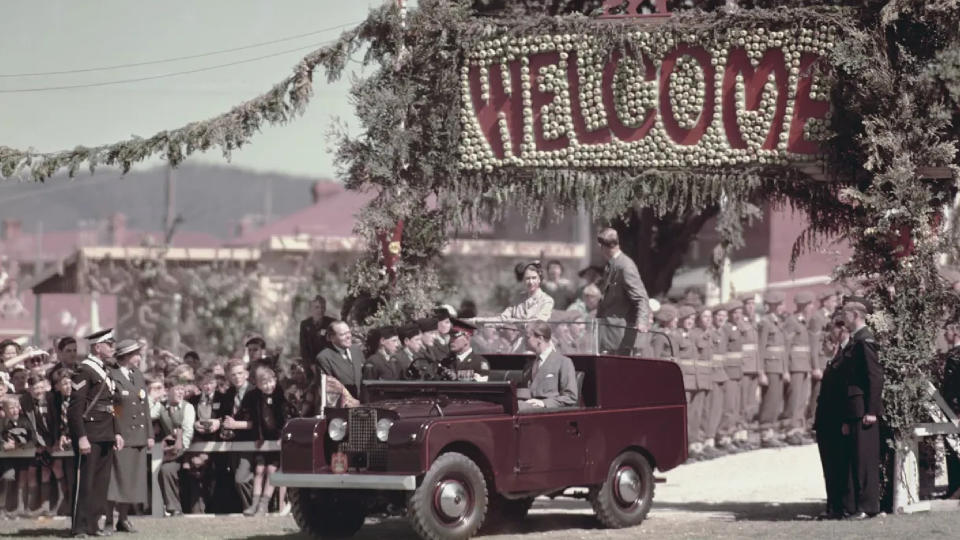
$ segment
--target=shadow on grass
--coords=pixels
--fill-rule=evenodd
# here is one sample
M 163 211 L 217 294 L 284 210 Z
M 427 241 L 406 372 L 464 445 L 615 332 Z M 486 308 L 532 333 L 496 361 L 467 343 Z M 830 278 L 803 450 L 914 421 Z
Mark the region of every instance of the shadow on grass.
M 51 525 L 50 527 L 42 528 L 25 528 L 7 532 L 0 533 L 0 538 L 65 538 L 69 537 L 69 527 Z
M 824 510 L 824 504 L 819 502 L 782 503 L 741 502 L 730 502 L 710 503 L 690 502 L 688 503 L 655 503 L 655 508 L 693 512 L 717 512 L 730 513 L 736 521 L 784 521 L 807 520 L 813 519 Z

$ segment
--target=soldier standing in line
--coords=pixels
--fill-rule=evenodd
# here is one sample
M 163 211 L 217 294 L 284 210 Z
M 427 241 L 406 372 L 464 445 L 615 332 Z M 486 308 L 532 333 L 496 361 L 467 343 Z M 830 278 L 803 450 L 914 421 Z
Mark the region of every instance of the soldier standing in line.
M 653 353 L 653 358 L 666 359 L 672 359 L 676 357 L 677 325 L 677 309 L 673 306 L 669 304 L 663 304 L 654 316 L 657 325 L 654 333 L 651 338 L 651 346 Z
M 79 365 L 72 379 L 72 387 L 68 410 L 68 422 L 74 453 L 77 480 L 73 500 L 71 535 L 75 537 L 107 535 L 98 528 L 99 517 L 105 513 L 114 449 L 123 449 L 123 439 L 119 432 L 113 408 L 115 386 L 107 371 L 106 361 L 114 356 L 114 336 L 111 328 L 85 336 L 91 353 Z
M 721 447 L 737 451 L 742 450 L 746 440 L 746 434 L 742 426 L 741 397 L 741 380 L 743 375 L 742 344 L 742 335 L 730 313 L 740 309 L 739 303 L 734 301 L 725 303 L 719 307 L 715 316 L 718 330 L 725 341 L 724 366 L 729 381 L 724 384 L 724 407 L 719 430 L 724 434 L 719 443 Z
M 813 349 L 812 353 L 815 357 L 816 367 L 811 373 L 811 393 L 806 412 L 807 425 L 812 426 L 816 414 L 817 400 L 820 391 L 822 375 L 827 363 L 831 361 L 835 352 L 835 344 L 831 342 L 831 322 L 837 303 L 837 294 L 831 289 L 821 293 L 818 298 L 820 305 L 810 318 L 809 327 Z
M 706 384 L 706 394 L 704 402 L 704 410 L 701 417 L 700 428 L 703 439 L 703 455 L 709 459 L 724 455 L 727 453 L 716 448 L 715 443 L 716 430 L 719 426 L 719 420 L 722 413 L 723 398 L 718 371 L 723 372 L 722 354 L 718 364 L 714 355 L 715 350 L 718 343 L 713 326 L 712 311 L 706 307 L 701 307 L 697 317 L 697 327 L 694 331 L 694 340 L 698 353 L 697 369 L 699 378 L 702 371 Z
M 698 383 L 698 373 L 697 362 L 698 354 L 693 333 L 695 322 L 696 310 L 690 306 L 682 306 L 677 310 L 678 328 L 675 334 L 676 357 L 682 371 L 687 403 L 688 455 L 691 460 L 695 461 L 701 459 L 702 447 L 700 436 L 700 425 L 706 392 Z
M 764 296 L 766 311 L 760 322 L 758 329 L 758 345 L 760 377 L 759 382 L 762 388 L 759 418 L 761 433 L 761 446 L 765 448 L 780 448 L 786 445 L 777 438 L 778 419 L 783 409 L 783 384 L 789 381 L 789 372 L 786 368 L 786 351 L 782 317 L 784 294 L 778 291 L 769 291 Z
M 753 306 L 753 294 L 742 296 L 739 301 L 740 307 L 730 312 L 732 318 L 737 321 L 741 335 L 742 347 L 743 375 L 741 379 L 741 405 L 744 429 L 747 442 L 744 446 L 748 449 L 759 449 L 759 427 L 757 418 L 759 410 L 759 366 L 757 346 L 758 342 L 758 331 L 754 320 L 746 315 L 745 307 L 748 303 Z M 749 436 L 752 431 L 753 437 Z
M 725 416 L 729 418 L 727 393 L 732 386 L 726 368 L 726 357 L 728 342 L 721 325 L 726 324 L 728 315 L 723 305 L 718 305 L 713 308 L 710 326 L 711 354 L 711 362 L 713 378 L 713 395 L 711 404 L 713 408 L 709 416 L 708 434 L 714 441 L 714 447 L 724 454 L 736 452 L 738 449 L 732 446 L 728 425 L 724 425 L 723 421 Z
M 794 296 L 795 312 L 785 318 L 784 331 L 787 343 L 788 354 L 789 382 L 786 386 L 785 404 L 781 419 L 781 425 L 786 433 L 786 442 L 791 445 L 799 445 L 810 444 L 814 442 L 805 436 L 806 428 L 805 418 L 807 401 L 810 393 L 810 374 L 817 366 L 812 353 L 814 349 L 812 340 L 808 329 L 809 319 L 814 310 L 813 302 L 814 298 L 813 294 L 807 291 L 801 291 Z

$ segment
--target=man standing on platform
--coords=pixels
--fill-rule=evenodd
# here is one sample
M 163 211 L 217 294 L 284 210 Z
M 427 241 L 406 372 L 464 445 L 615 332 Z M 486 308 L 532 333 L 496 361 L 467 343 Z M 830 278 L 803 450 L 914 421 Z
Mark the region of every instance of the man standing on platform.
M 114 336 L 111 328 L 85 336 L 91 353 L 81 362 L 72 378 L 72 389 L 68 409 L 68 424 L 75 457 L 76 475 L 76 485 L 73 497 L 71 535 L 75 537 L 102 536 L 108 534 L 98 529 L 98 518 L 105 513 L 114 449 L 123 449 L 123 439 L 119 432 L 113 409 L 115 384 L 108 374 L 106 362 L 114 356 Z
M 316 356 L 329 344 L 326 333 L 329 326 L 335 319 L 325 315 L 326 309 L 326 299 L 321 295 L 316 295 L 310 305 L 311 312 L 309 317 L 301 321 L 299 339 L 300 353 L 304 367 L 309 377 L 313 377 L 318 374 L 314 372 Z
M 607 228 L 600 231 L 597 238 L 603 256 L 607 261 L 600 287 L 603 295 L 597 309 L 599 347 L 601 351 L 610 351 L 623 355 L 629 355 L 635 349 L 645 349 L 649 338 L 648 334 L 650 317 L 647 293 L 635 263 L 621 251 L 617 231 L 611 228 Z
M 359 398 L 359 392 L 362 381 L 362 369 L 365 359 L 360 346 L 353 344 L 351 328 L 345 321 L 336 321 L 329 326 L 328 337 L 330 341 L 330 346 L 319 353 L 317 360 L 320 370 L 327 375 L 334 377 L 344 385 L 351 395 Z

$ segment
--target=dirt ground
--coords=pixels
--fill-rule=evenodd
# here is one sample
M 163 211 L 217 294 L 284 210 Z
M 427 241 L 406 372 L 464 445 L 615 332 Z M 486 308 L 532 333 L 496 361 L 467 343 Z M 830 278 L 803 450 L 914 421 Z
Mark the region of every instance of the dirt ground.
M 777 450 L 763 450 L 680 467 L 666 473 L 656 473 L 668 481 L 657 485 L 653 508 L 647 520 L 640 527 L 620 530 L 600 530 L 586 501 L 562 498 L 537 500 L 528 518 L 507 533 L 485 537 L 492 539 L 633 539 L 643 535 L 650 538 L 704 539 L 777 538 L 923 538 L 952 537 L 960 527 L 960 512 L 943 512 L 896 516 L 882 516 L 863 522 L 818 522 L 813 519 L 823 508 L 823 489 L 816 447 L 811 445 Z M 292 519 L 275 517 L 252 519 L 239 516 L 198 516 L 161 519 L 138 518 L 134 522 L 141 532 L 131 537 L 161 540 L 171 538 L 292 539 L 301 537 Z M 65 534 L 69 522 L 62 520 L 24 520 L 0 522 L 0 538 L 59 538 Z M 388 538 L 400 540 L 416 538 L 404 519 L 370 520 L 355 538 L 369 540 Z

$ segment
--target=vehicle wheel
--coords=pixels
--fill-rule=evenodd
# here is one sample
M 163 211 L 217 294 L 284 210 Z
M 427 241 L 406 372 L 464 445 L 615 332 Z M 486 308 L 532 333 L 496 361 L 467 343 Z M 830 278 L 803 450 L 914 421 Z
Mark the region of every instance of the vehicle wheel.
M 408 510 L 412 526 L 421 538 L 435 540 L 467 539 L 476 534 L 483 522 L 487 509 L 487 487 L 482 471 L 471 459 L 460 453 L 451 452 L 440 455 L 426 473 L 420 486 L 413 494 L 408 504 Z
M 362 500 L 355 495 L 336 490 L 306 489 L 290 488 L 288 493 L 292 506 L 292 514 L 297 524 L 303 532 L 315 538 L 345 538 L 353 536 L 363 526 L 365 519 L 365 507 Z
M 488 499 L 488 505 L 487 514 L 481 531 L 486 533 L 501 532 L 509 528 L 510 524 L 518 522 L 525 518 L 534 501 L 534 497 L 530 497 L 519 499 L 508 499 L 498 494 L 491 494 Z
M 616 457 L 611 464 L 604 483 L 591 489 L 589 497 L 596 516 L 603 525 L 610 528 L 622 528 L 638 525 L 645 519 L 651 507 L 654 494 L 654 481 L 652 468 L 649 462 L 642 454 L 632 451 L 625 451 Z

